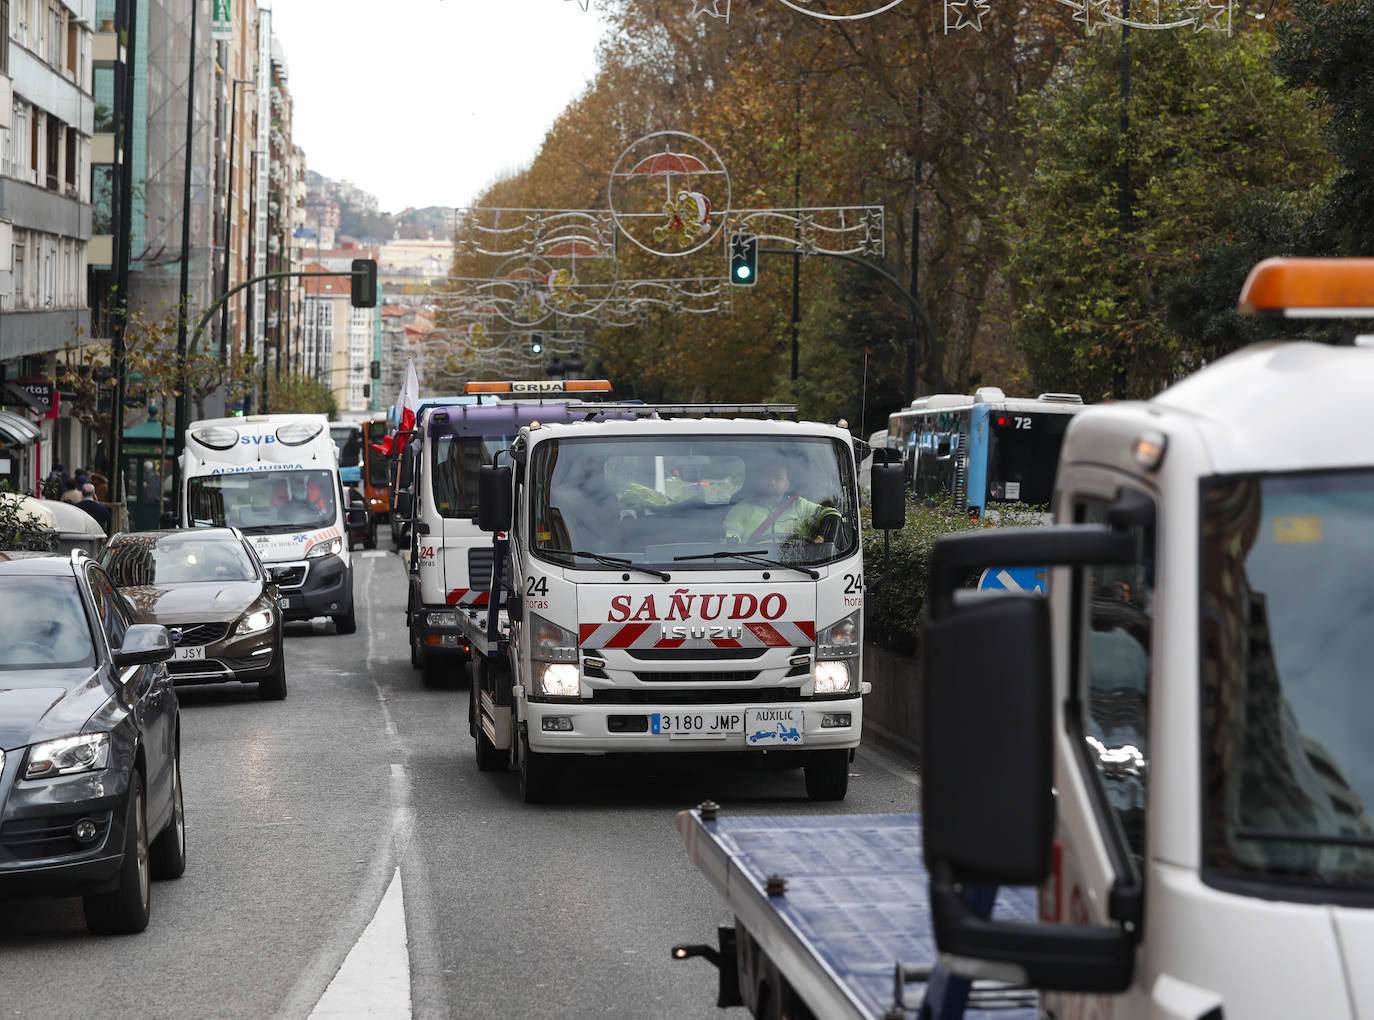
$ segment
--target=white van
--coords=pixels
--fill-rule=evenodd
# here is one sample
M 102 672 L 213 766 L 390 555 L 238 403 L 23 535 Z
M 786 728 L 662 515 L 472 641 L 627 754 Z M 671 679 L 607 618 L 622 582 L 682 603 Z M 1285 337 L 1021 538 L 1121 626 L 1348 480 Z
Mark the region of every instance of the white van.
M 301 620 L 328 615 L 341 635 L 356 631 L 351 558 L 347 536 L 347 507 L 340 481 L 337 449 L 324 415 L 283 414 L 202 420 L 191 423 L 186 435 L 178 512 L 183 527 L 237 527 L 246 535 L 277 585 L 285 620 Z

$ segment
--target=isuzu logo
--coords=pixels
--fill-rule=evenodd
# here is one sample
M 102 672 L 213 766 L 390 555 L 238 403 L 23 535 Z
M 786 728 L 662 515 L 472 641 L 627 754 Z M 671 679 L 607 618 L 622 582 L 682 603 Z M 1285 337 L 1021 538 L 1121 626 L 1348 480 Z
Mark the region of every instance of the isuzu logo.
M 672 640 L 677 641 L 691 639 L 727 639 L 736 640 L 742 638 L 744 630 L 743 626 L 717 625 L 699 625 L 683 626 L 660 626 L 660 640 Z

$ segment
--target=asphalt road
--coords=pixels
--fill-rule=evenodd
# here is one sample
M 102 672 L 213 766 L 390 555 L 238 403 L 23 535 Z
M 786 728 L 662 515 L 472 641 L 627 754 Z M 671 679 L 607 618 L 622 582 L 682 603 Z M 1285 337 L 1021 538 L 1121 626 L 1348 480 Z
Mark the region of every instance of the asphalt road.
M 403 618 L 405 579 L 399 556 L 355 554 L 359 630 L 340 637 L 324 619 L 287 628 L 288 699 L 261 703 L 252 687 L 180 688 L 189 864 L 183 879 L 154 884 L 151 927 L 139 937 L 93 938 L 86 933 L 79 900 L 40 899 L 0 902 L 0 1017 L 309 1017 L 375 914 L 395 873 L 402 878 L 410 995 L 388 993 L 376 1016 L 519 1018 L 539 1016 L 641 1018 L 741 1017 L 746 1011 L 715 1009 L 715 971 L 701 960 L 673 962 L 668 951 L 675 942 L 714 942 L 716 925 L 731 922 L 713 890 L 690 864 L 673 823 L 676 812 L 711 797 L 732 812 L 756 814 L 910 811 L 917 805 L 914 775 L 901 761 L 861 749 L 844 803 L 821 806 L 806 800 L 800 771 L 733 770 L 697 763 L 651 771 L 637 765 L 575 769 L 566 776 L 561 803 L 535 807 L 519 803 L 516 774 L 478 773 L 468 732 L 466 683 L 449 690 L 426 690 L 410 665 Z M 383 955 L 364 942 L 338 980 L 378 967 L 377 989 Z

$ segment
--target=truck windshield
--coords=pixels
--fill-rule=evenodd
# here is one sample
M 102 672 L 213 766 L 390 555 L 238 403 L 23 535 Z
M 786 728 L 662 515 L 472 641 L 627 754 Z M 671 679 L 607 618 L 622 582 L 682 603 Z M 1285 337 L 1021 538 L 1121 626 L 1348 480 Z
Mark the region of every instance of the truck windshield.
M 325 470 L 277 470 L 271 471 L 237 472 L 217 475 L 192 477 L 187 482 L 188 515 L 192 526 L 237 527 L 250 532 L 280 532 L 303 531 L 331 526 L 337 522 L 337 473 Z
M 474 518 L 477 512 L 478 483 L 479 469 L 484 464 L 491 464 L 494 453 L 509 446 L 512 436 L 466 436 L 443 435 L 434 437 L 432 443 L 433 493 L 436 506 L 441 516 L 448 518 Z
M 364 444 L 364 455 L 368 484 L 374 487 L 385 488 L 389 486 L 392 470 L 391 459 L 380 451 L 372 447 L 372 442 L 380 442 L 385 434 L 380 428 L 369 432 L 365 439 L 370 440 Z
M 656 437 L 641 439 L 563 439 L 538 444 L 531 468 L 532 548 L 563 566 L 570 551 L 617 557 L 634 564 L 682 569 L 759 569 L 734 553 L 746 551 L 790 564 L 820 564 L 854 552 L 858 531 L 852 459 L 845 444 L 824 438 L 762 439 L 755 437 Z M 572 564 L 579 568 L 606 569 L 590 559 Z
M 1060 452 L 1071 415 L 1060 413 L 994 412 L 990 416 L 987 482 L 988 500 L 1049 506 L 1052 498 Z
M 1374 596 L 1374 578 L 1364 553 L 1374 548 L 1374 471 L 1350 471 L 1217 479 L 1203 485 L 1201 619 L 1204 756 L 1203 803 L 1206 862 L 1213 871 L 1268 884 L 1369 888 L 1374 882 L 1374 827 L 1366 807 L 1374 802 L 1374 744 L 1368 737 L 1374 718 L 1374 687 L 1369 678 L 1367 615 Z
M 340 425 L 336 424 L 330 426 L 330 434 L 339 452 L 339 461 L 340 467 L 360 466 L 362 457 L 362 431 L 361 426 L 353 425 Z

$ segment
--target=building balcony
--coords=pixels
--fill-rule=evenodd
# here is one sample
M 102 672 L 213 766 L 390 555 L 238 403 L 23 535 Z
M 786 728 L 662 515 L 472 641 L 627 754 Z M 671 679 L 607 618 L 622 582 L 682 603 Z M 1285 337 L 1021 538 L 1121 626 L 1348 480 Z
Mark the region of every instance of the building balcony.
M 111 132 L 98 132 L 92 136 L 90 153 L 92 165 L 111 164 L 115 163 L 115 135 Z

